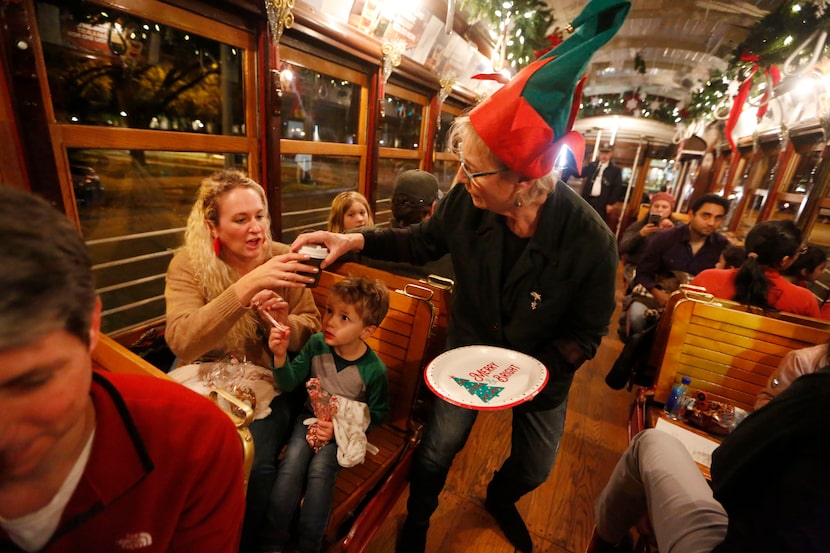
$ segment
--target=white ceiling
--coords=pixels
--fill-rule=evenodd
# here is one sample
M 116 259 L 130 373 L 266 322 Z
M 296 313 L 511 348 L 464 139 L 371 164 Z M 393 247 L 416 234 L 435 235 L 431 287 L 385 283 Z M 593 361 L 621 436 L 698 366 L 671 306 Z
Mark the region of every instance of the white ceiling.
M 619 32 L 608 44 L 594 55 L 588 71 L 589 77 L 583 95 L 622 93 L 639 87 L 642 92 L 680 100 L 688 99 L 691 90 L 707 79 L 710 70 L 724 70 L 736 46 L 745 40 L 751 27 L 768 13 L 782 4 L 784 0 L 721 1 L 709 0 L 632 0 L 632 9 Z M 587 0 L 548 0 L 555 17 L 554 26 L 564 27 L 582 10 Z M 646 74 L 635 72 L 634 61 L 638 51 L 645 62 Z

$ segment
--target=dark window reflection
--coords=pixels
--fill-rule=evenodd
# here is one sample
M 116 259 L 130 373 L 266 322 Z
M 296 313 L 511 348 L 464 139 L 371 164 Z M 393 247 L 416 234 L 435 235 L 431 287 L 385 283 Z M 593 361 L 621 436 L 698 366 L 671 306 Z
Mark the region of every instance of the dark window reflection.
M 287 154 L 281 156 L 281 171 L 282 241 L 289 243 L 299 234 L 306 230 L 325 229 L 332 201 L 339 193 L 350 190 L 357 190 L 359 181 L 360 158 L 356 157 L 312 155 L 308 154 Z
M 442 111 L 439 120 L 439 127 L 437 130 L 437 134 L 435 142 L 435 151 L 440 152 L 444 152 L 449 151 L 449 145 L 447 141 L 448 137 L 448 133 L 452 123 L 455 119 L 455 115 L 444 111 Z
M 814 185 L 814 181 L 818 167 L 821 161 L 821 150 L 811 150 L 804 153 L 799 160 L 794 174 L 789 184 L 788 191 L 793 193 L 804 194 L 808 194 Z
M 423 106 L 419 104 L 390 95 L 386 95 L 384 99 L 384 110 L 385 116 L 382 120 L 382 125 L 380 139 L 380 145 L 385 147 L 418 150 L 421 140 L 421 124 L 423 113 Z
M 69 149 L 69 156 L 82 233 L 87 243 L 93 261 L 97 288 L 104 305 L 103 327 L 105 332 L 114 332 L 164 315 L 164 275 L 174 249 L 182 244 L 186 220 L 195 199 L 201 179 L 222 168 L 247 169 L 247 156 L 243 154 L 87 149 Z M 95 191 L 85 195 L 84 188 L 92 185 Z
M 298 140 L 330 142 L 348 144 L 359 143 L 357 138 L 360 107 L 360 85 L 293 64 L 286 61 L 281 67 L 280 78 L 283 91 L 281 104 L 282 114 L 282 138 Z
M 37 14 L 49 84 L 56 117 L 59 122 L 65 123 L 231 135 L 244 135 L 244 94 L 242 82 L 242 50 L 219 42 L 112 9 L 74 1 L 71 7 L 59 6 L 55 3 L 37 2 Z
M 445 195 L 451 187 L 455 184 L 455 180 L 459 166 L 459 162 L 456 160 L 437 160 L 434 164 L 433 174 L 437 177 L 439 188 Z

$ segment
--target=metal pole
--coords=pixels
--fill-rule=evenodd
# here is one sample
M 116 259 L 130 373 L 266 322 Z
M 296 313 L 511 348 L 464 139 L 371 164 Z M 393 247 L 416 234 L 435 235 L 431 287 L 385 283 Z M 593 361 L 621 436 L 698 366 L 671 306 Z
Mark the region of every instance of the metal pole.
M 636 152 L 632 169 L 632 173 L 627 186 L 622 209 L 618 221 L 615 236 L 619 239 L 622 222 L 629 201 L 632 185 L 636 180 L 639 161 L 643 143 L 644 136 L 641 135 L 639 140 L 638 147 Z
M 597 133 L 593 150 L 592 155 L 591 162 L 597 161 L 598 153 L 599 149 L 601 142 L 600 142 L 602 134 L 602 129 L 597 127 Z

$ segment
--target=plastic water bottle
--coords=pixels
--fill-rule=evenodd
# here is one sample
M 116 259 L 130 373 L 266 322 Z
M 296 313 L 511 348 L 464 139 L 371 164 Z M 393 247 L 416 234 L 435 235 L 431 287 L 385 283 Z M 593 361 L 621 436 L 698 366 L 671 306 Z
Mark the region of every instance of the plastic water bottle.
M 690 377 L 683 377 L 680 383 L 673 386 L 669 396 L 664 405 L 664 410 L 667 416 L 672 419 L 675 420 L 682 418 L 681 408 L 683 407 L 684 403 L 682 399 L 685 394 L 691 382 Z

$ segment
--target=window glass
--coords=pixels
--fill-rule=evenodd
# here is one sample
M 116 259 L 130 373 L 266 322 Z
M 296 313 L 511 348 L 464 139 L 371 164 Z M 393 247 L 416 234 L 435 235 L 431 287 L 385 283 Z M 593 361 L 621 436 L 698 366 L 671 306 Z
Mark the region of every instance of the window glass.
M 660 159 L 650 159 L 645 179 L 644 193 L 649 194 L 659 192 L 664 187 L 668 188 L 671 180 L 672 173 L 674 166 L 674 160 Z M 640 199 L 635 198 L 631 198 L 630 201 L 638 203 Z
M 805 189 L 808 193 L 815 188 L 815 184 L 820 184 L 819 175 L 827 176 L 826 159 L 822 160 L 821 150 L 805 153 L 793 178 L 793 184 L 796 190 Z M 809 230 L 809 243 L 815 245 L 830 246 L 830 192 L 827 192 L 824 198 L 819 200 L 818 213 L 814 223 Z M 821 163 L 826 164 L 823 168 Z M 825 278 L 828 272 L 825 271 Z
M 435 161 L 433 168 L 433 172 L 437 179 L 438 180 L 439 188 L 445 195 L 455 182 L 455 180 L 459 166 L 459 162 L 454 159 L 444 160 L 446 159 L 440 159 Z
M 800 215 L 805 205 L 805 199 L 813 187 L 815 172 L 821 159 L 821 150 L 811 150 L 798 157 L 792 177 L 784 190 L 777 193 L 770 218 L 796 220 Z
M 297 140 L 351 144 L 358 143 L 361 85 L 288 62 L 284 62 L 281 66 L 280 76 L 283 93 L 281 102 L 282 116 L 282 138 Z
M 297 235 L 305 230 L 326 229 L 331 203 L 335 196 L 341 192 L 358 189 L 360 161 L 358 157 L 316 155 L 307 154 L 283 154 L 281 159 L 282 207 L 282 242 L 291 243 Z
M 380 146 L 385 147 L 414 150 L 418 150 L 421 145 L 421 131 L 423 112 L 423 106 L 418 103 L 387 94 L 384 99 L 384 110 L 385 116 L 381 119 Z
M 37 2 L 37 15 L 49 85 L 56 119 L 63 123 L 229 135 L 244 135 L 244 93 L 242 81 L 242 62 L 244 50 L 124 12 L 87 3 L 73 2 L 68 6 L 47 2 Z
M 219 154 L 139 150 L 69 149 L 68 153 L 82 233 L 89 247 L 94 267 L 97 289 L 102 298 L 104 310 L 102 326 L 105 333 L 117 331 L 164 315 L 164 276 L 174 249 L 181 245 L 186 221 L 202 178 L 226 167 L 247 171 L 247 156 L 243 154 Z
M 757 184 L 752 188 L 745 187 L 750 196 L 744 200 L 746 204 L 738 231 L 738 235 L 744 237 L 754 225 L 758 223 L 761 212 L 767 200 L 769 192 L 773 185 L 778 168 L 778 158 L 779 148 L 774 149 L 759 158 L 755 167 L 750 168 L 750 181 Z
M 830 198 L 824 198 L 821 203 L 819 209 L 818 216 L 809 233 L 809 243 L 813 245 L 818 245 L 826 247 L 830 247 Z
M 450 128 L 456 116 L 455 114 L 444 111 L 442 111 L 439 120 L 439 128 L 438 128 L 434 147 L 436 152 L 445 152 L 449 151 L 448 137 Z

